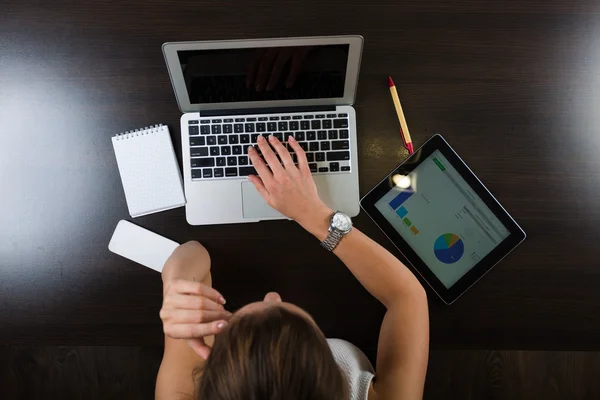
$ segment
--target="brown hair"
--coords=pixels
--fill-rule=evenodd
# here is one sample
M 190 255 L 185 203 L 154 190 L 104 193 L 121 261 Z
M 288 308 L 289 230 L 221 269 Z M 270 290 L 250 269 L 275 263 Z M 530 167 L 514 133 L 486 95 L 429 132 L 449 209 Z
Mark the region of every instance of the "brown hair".
M 196 399 L 209 400 L 339 400 L 347 398 L 346 382 L 332 355 L 323 333 L 309 320 L 280 306 L 272 306 L 259 312 L 235 317 L 224 331 L 217 335 L 211 352 L 203 369 L 199 372 L 196 384 Z

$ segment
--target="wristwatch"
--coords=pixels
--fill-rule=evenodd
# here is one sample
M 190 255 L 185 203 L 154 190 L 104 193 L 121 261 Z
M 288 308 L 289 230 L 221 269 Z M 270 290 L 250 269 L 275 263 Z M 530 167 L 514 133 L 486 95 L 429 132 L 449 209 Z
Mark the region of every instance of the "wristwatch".
M 344 236 L 349 233 L 352 229 L 352 222 L 351 218 L 347 215 L 337 210 L 332 216 L 330 221 L 330 225 L 327 237 L 321 242 L 321 246 L 329 251 L 333 251 Z

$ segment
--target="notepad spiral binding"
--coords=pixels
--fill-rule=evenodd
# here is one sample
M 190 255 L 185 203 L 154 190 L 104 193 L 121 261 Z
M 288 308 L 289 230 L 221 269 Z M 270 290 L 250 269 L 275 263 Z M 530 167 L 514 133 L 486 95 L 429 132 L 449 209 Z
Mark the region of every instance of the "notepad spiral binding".
M 118 134 L 114 136 L 116 140 L 121 140 L 130 139 L 134 137 L 147 135 L 151 133 L 156 133 L 162 128 L 163 124 L 150 125 L 152 126 L 137 129 L 123 132 Z

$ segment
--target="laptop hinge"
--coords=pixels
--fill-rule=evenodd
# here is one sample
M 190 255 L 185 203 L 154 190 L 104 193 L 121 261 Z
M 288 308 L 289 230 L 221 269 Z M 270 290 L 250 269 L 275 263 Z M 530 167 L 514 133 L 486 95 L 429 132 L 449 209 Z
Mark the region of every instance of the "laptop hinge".
M 200 111 L 200 115 L 204 117 L 222 116 L 229 115 L 267 114 L 286 113 L 307 112 L 332 111 L 336 111 L 336 106 L 331 106 L 308 106 L 286 107 L 277 107 L 255 108 L 236 109 L 216 110 L 206 110 Z

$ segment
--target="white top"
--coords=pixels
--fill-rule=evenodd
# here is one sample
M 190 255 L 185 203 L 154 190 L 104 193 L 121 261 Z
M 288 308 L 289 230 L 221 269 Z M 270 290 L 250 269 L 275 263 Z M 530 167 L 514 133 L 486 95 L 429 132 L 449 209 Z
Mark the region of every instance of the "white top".
M 364 353 L 354 345 L 344 340 L 338 339 L 326 339 L 336 362 L 344 374 L 349 386 L 349 400 L 367 400 L 370 384 L 375 375 L 374 368 Z

